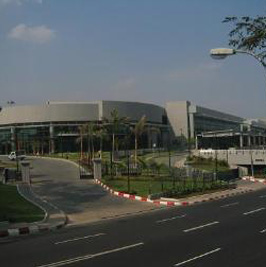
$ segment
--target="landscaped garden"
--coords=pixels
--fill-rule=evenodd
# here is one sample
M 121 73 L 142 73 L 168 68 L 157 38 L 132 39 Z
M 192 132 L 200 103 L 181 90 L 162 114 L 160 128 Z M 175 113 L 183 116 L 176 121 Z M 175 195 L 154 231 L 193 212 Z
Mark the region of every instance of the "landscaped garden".
M 117 191 L 121 191 L 142 196 L 160 195 L 165 196 L 181 197 L 193 194 L 200 194 L 207 192 L 225 189 L 232 186 L 233 180 L 223 178 L 219 179 L 220 174 L 225 171 L 231 172 L 224 162 L 216 162 L 210 159 L 206 160 L 194 158 L 190 160 L 188 165 L 182 168 L 170 168 L 164 164 L 156 162 L 156 158 L 151 158 L 147 160 L 140 158 L 137 167 L 133 163 L 122 160 L 111 167 L 108 163 L 103 171 L 104 175 L 102 181 L 110 187 Z
M 0 222 L 6 221 L 14 223 L 23 222 L 33 222 L 42 220 L 44 217 L 44 213 L 42 210 L 26 200 L 18 194 L 16 186 L 12 185 L 5 185 L 0 183 Z
M 29 202 L 25 199 L 19 194 L 15 185 L 10 184 L 8 185 L 0 183 L 0 222 L 9 222 L 13 223 L 26 222 L 33 222 L 41 220 L 44 218 L 44 213 L 41 209 Z M 0 161 L 0 166 L 1 172 L 5 168 L 16 168 L 16 163 L 7 161 Z M 1 178 L 1 173 L 0 176 Z

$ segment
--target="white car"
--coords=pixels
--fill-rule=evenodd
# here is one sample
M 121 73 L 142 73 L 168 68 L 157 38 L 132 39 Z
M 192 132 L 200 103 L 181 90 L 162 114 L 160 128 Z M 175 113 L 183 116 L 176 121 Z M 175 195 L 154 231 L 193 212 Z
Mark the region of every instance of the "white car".
M 13 151 L 9 154 L 8 158 L 11 160 L 16 160 L 16 159 L 20 160 L 24 160 L 26 157 L 25 153 L 23 153 L 25 152 L 20 150 L 18 151 Z

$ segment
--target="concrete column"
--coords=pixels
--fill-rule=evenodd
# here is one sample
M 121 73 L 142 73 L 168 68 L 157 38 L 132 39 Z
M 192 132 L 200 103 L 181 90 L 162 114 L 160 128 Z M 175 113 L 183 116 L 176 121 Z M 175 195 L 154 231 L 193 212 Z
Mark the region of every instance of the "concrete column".
M 240 134 L 239 139 L 240 148 L 243 148 L 243 142 L 244 144 L 243 139 L 243 135 L 241 135 Z
M 14 151 L 16 150 L 16 131 L 15 127 L 11 127 L 10 129 L 11 135 L 11 141 L 10 139 L 11 143 L 11 150 Z
M 102 168 L 101 159 L 99 158 L 95 158 L 94 160 L 93 158 L 94 174 L 94 179 L 101 180 L 102 176 L 101 166 Z
M 198 150 L 198 136 L 196 134 L 195 141 L 195 149 Z
M 24 182 L 30 184 L 31 180 L 30 182 L 30 163 L 25 161 L 23 162 L 21 162 L 21 166 L 22 180 Z
M 251 145 L 251 136 L 249 134 L 248 139 L 248 147 L 252 146 Z
M 188 137 L 193 138 L 194 138 L 194 115 L 195 114 L 191 113 L 189 115 L 189 125 L 190 123 L 189 127 L 190 131 L 190 136 Z
M 49 154 L 51 154 L 55 153 L 55 149 L 54 138 L 54 127 L 51 123 L 49 129 L 50 138 L 49 143 Z

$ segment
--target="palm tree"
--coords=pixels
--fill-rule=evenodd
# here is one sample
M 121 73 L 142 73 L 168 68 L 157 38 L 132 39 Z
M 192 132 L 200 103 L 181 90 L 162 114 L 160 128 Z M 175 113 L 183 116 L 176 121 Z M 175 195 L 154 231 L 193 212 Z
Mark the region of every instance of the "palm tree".
M 118 136 L 121 131 L 121 128 L 125 126 L 126 123 L 127 125 L 129 118 L 127 117 L 119 117 L 119 115 L 117 109 L 113 109 L 111 112 L 111 117 L 110 119 L 104 118 L 102 119 L 107 129 L 108 129 L 111 131 L 112 139 L 112 161 L 114 160 L 115 146 L 117 151 L 118 149 L 118 145 L 117 134 Z
M 79 136 L 76 140 L 77 143 L 80 143 L 80 160 L 82 160 L 84 155 L 83 148 L 83 139 L 85 131 L 85 125 L 83 124 L 78 127 L 79 132 Z
M 138 122 L 137 122 L 132 130 L 132 131 L 134 134 L 135 139 L 135 143 L 134 160 L 134 164 L 136 168 L 137 166 L 137 161 L 138 145 L 138 138 L 142 135 L 145 130 L 146 124 L 146 120 L 147 120 L 145 115 L 143 115 Z
M 105 128 L 103 124 L 97 124 L 95 128 L 95 137 L 99 139 L 99 146 L 100 158 L 102 158 L 103 143 L 103 139 L 108 137 L 107 133 L 107 129 Z
M 87 137 L 87 163 L 89 164 L 94 155 L 94 138 L 93 138 L 96 133 L 96 129 L 95 124 L 94 122 L 88 122 L 88 123 L 80 125 L 78 128 L 79 130 L 79 136 L 76 141 L 78 143 L 80 143 L 80 158 L 81 160 L 84 159 L 84 137 Z
M 89 164 L 94 156 L 94 138 L 93 138 L 95 134 L 96 129 L 95 124 L 94 122 L 88 122 L 85 127 L 85 131 L 87 138 L 87 164 Z

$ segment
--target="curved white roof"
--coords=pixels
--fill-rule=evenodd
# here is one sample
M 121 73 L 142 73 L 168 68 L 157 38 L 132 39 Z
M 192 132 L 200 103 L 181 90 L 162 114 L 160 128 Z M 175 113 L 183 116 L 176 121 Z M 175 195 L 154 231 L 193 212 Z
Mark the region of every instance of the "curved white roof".
M 47 102 L 46 104 L 40 105 L 15 106 L 5 107 L 0 111 L 0 126 L 18 124 L 24 124 L 58 122 L 94 121 L 101 120 L 103 117 L 110 118 L 110 114 L 112 110 L 117 109 L 119 116 L 127 116 L 133 121 L 139 120 L 143 115 L 147 116 L 148 121 L 158 123 L 162 123 L 162 116 L 164 113 L 164 109 L 156 105 L 136 102 L 108 101 L 98 101 L 96 102 Z

